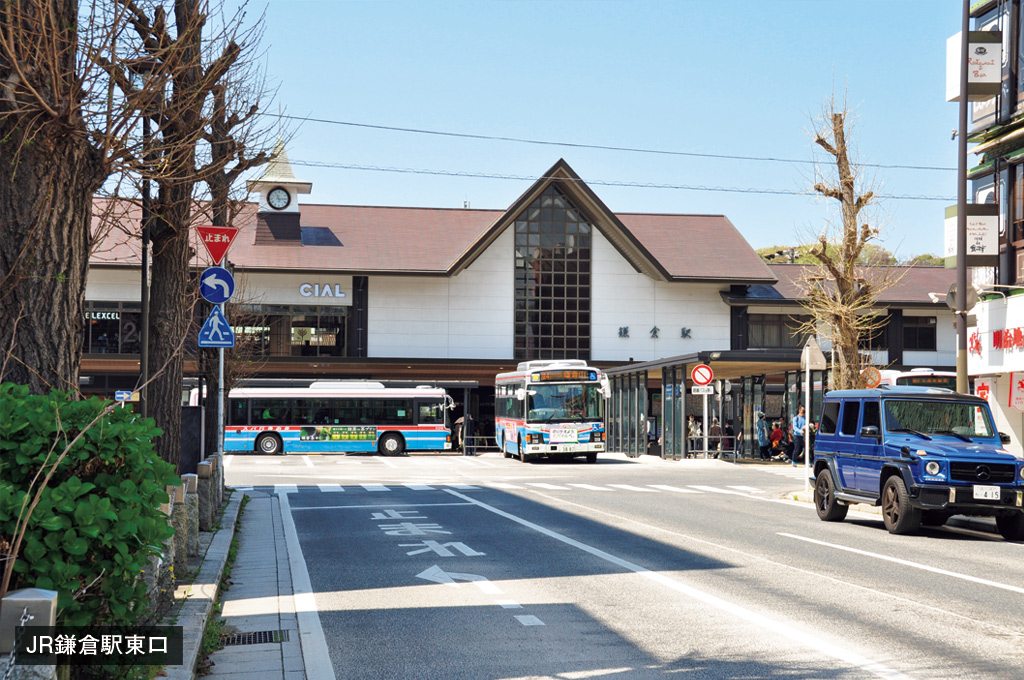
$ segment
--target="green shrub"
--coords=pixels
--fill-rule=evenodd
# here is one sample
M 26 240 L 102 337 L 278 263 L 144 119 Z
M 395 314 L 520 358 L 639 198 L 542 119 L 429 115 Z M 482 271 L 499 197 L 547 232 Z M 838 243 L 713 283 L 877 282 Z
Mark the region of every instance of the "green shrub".
M 66 625 L 131 624 L 147 611 L 146 588 L 140 577 L 150 555 L 161 551 L 161 543 L 174 533 L 159 505 L 169 500 L 164 485 L 181 483 L 172 465 L 158 458 L 150 440 L 161 433 L 150 418 L 144 421 L 124 408 L 115 408 L 86 430 L 87 426 L 110 404 L 97 398 L 77 402 L 56 391 L 47 396 L 30 395 L 26 387 L 4 383 L 0 387 L 0 543 L 13 544 L 19 512 L 30 504 L 46 473 L 72 440 L 85 430 L 55 470 L 30 519 L 15 566 L 10 588 L 35 587 L 58 591 L 58 623 Z

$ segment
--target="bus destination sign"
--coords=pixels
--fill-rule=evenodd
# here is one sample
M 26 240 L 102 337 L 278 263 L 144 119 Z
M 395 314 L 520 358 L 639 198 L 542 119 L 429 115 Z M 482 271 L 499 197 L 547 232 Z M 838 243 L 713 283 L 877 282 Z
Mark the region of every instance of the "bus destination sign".
M 593 381 L 597 380 L 597 371 L 571 369 L 540 371 L 531 374 L 531 382 L 562 382 Z

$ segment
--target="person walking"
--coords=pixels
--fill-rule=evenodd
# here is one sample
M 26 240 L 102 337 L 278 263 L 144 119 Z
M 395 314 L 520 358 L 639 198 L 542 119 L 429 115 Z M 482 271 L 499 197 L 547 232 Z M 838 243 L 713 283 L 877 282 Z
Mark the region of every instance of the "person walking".
M 717 458 L 721 449 L 723 431 L 717 418 L 713 418 L 712 421 L 709 432 L 709 448 L 715 453 L 712 457 Z
M 782 429 L 782 423 L 776 420 L 773 424 L 773 428 L 769 437 L 771 448 L 774 453 L 772 460 L 786 461 L 786 449 L 785 434 Z
M 769 435 L 768 425 L 763 412 L 758 412 L 757 417 L 756 432 L 759 449 L 759 456 L 762 461 L 766 461 L 770 460 L 771 441 Z
M 793 466 L 797 466 L 797 461 L 801 458 L 804 453 L 805 447 L 805 440 L 807 429 L 807 423 L 804 406 L 798 407 L 797 415 L 792 419 L 793 449 L 791 460 Z

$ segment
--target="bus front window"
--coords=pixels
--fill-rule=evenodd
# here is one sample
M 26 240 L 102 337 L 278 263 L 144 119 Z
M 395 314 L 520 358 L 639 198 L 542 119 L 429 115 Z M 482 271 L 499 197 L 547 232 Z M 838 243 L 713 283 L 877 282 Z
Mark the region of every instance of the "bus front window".
M 538 422 L 577 420 L 596 420 L 602 417 L 603 400 L 597 384 L 535 384 L 529 389 L 527 398 L 528 420 Z

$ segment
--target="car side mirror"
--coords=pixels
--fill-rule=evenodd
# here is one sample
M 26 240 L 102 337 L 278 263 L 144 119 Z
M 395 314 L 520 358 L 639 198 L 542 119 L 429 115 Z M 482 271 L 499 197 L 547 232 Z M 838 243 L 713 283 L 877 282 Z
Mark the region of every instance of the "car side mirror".
M 913 458 L 912 454 L 908 446 L 903 446 L 900 451 L 902 457 L 907 458 Z
M 876 439 L 880 436 L 878 427 L 873 425 L 861 427 L 860 434 L 861 437 L 870 438 L 876 438 Z
M 1007 434 L 1003 432 L 998 433 L 1001 444 L 1007 444 L 1011 443 L 1011 437 Z

